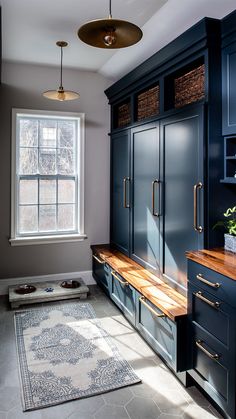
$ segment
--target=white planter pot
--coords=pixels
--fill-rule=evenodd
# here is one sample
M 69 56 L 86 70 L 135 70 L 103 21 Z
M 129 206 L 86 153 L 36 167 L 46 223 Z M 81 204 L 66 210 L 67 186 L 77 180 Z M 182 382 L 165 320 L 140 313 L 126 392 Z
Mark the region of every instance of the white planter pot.
M 229 234 L 224 234 L 225 244 L 224 246 L 225 250 L 226 250 L 236 253 L 236 236 L 233 236 Z

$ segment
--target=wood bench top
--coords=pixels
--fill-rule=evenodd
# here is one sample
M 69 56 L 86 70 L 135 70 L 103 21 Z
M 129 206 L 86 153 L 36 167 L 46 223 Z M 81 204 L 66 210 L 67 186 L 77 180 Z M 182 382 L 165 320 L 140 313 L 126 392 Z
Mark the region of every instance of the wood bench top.
M 165 283 L 159 278 L 137 263 L 120 252 L 111 248 L 107 245 L 93 245 L 91 247 L 94 253 L 107 263 L 107 264 L 119 274 L 137 290 L 170 318 L 175 321 L 178 318 L 187 314 L 187 299 L 182 295 Z
M 227 251 L 223 248 L 217 248 L 209 250 L 205 249 L 197 251 L 189 251 L 185 253 L 187 258 L 203 265 L 206 267 L 215 271 L 236 281 L 236 254 L 229 251 Z

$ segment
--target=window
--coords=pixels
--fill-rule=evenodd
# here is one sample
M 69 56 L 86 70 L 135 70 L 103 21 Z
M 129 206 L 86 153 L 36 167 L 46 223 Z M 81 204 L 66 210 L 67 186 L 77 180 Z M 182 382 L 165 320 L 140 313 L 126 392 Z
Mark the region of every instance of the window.
M 84 239 L 84 213 L 83 209 L 84 203 L 83 171 L 84 163 L 84 114 L 76 114 L 57 112 L 33 111 L 14 109 L 12 115 L 12 228 L 10 241 L 12 245 L 24 244 L 56 242 L 67 240 L 71 241 Z

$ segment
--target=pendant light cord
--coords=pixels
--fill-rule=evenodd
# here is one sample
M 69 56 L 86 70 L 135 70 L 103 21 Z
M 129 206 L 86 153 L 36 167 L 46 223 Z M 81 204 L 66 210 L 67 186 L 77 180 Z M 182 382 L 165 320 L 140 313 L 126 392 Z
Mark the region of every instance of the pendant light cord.
M 109 0 L 109 18 L 112 18 L 111 5 L 111 0 Z
M 63 90 L 62 81 L 62 69 L 63 55 L 63 49 L 61 45 L 60 49 L 61 47 L 61 59 L 60 74 L 60 86 L 59 88 Z

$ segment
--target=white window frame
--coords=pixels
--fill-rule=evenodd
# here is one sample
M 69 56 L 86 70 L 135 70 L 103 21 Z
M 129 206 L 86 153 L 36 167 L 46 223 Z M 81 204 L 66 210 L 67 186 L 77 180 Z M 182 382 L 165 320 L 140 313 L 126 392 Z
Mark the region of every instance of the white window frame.
M 84 169 L 85 147 L 84 143 L 85 139 L 85 113 L 76 113 L 56 111 L 34 110 L 14 108 L 12 111 L 12 134 L 11 145 L 12 149 L 11 154 L 11 236 L 9 241 L 12 246 L 24 245 L 41 244 L 81 241 L 87 238 L 87 237 L 84 231 Z M 78 216 L 76 221 L 78 233 L 67 233 L 59 234 L 55 233 L 49 234 L 31 235 L 33 234 L 17 236 L 17 229 L 18 203 L 17 166 L 17 149 L 19 145 L 17 141 L 17 116 L 32 116 L 38 117 L 42 116 L 45 118 L 72 119 L 79 118 L 79 136 L 80 140 L 77 146 L 77 161 L 79 161 L 79 166 L 78 179 L 79 177 L 78 187 L 76 194 L 78 198 L 79 207 L 77 212 Z

